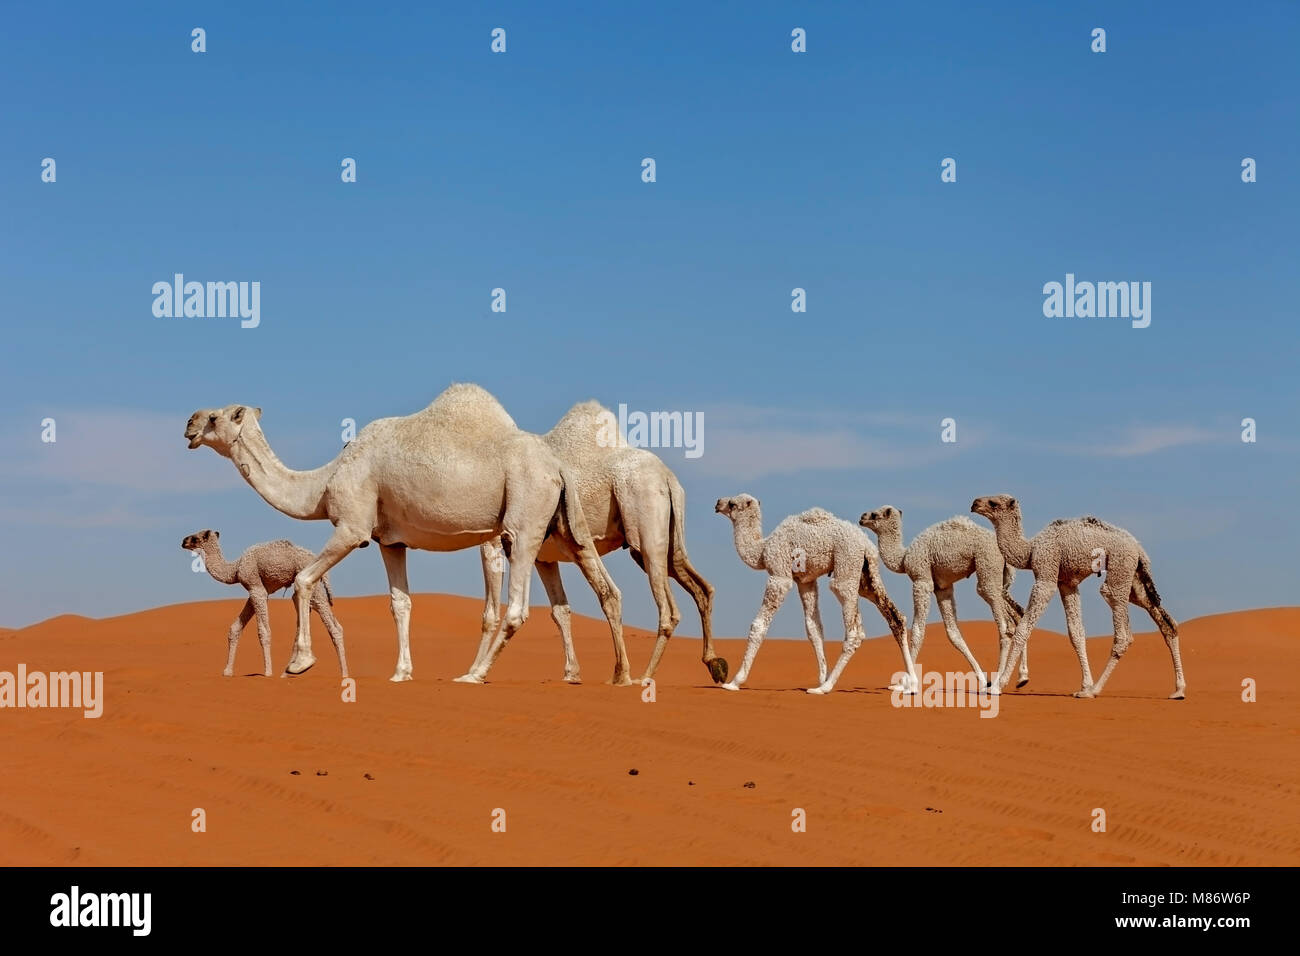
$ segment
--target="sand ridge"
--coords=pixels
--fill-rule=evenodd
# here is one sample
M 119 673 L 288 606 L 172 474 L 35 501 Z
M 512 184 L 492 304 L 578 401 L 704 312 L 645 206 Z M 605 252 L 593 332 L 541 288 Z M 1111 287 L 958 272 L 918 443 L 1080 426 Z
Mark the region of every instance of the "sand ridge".
M 477 648 L 481 603 L 466 597 L 419 594 L 412 615 L 413 682 L 390 684 L 397 646 L 386 597 L 338 598 L 358 700 L 344 704 L 332 647 L 313 619 L 318 665 L 297 679 L 255 677 L 261 654 L 252 629 L 242 639 L 234 678 L 222 679 L 226 630 L 240 603 L 232 599 L 175 605 L 102 620 L 65 616 L 0 635 L 0 669 L 105 671 L 105 713 L 97 721 L 66 710 L 0 710 L 5 785 L 0 794 L 0 863 L 45 865 L 482 864 L 709 864 L 1295 865 L 1300 862 L 1300 735 L 1295 687 L 1300 607 L 1238 612 L 1184 622 L 1181 630 L 1189 699 L 1169 702 L 1173 671 L 1159 634 L 1141 632 L 1100 699 L 1075 700 L 1079 669 L 1065 636 L 1040 629 L 1031 637 L 1031 684 L 1002 698 L 997 719 L 980 719 L 978 708 L 895 709 L 885 685 L 898 664 L 893 640 L 868 640 L 828 698 L 807 696 L 816 668 L 806 641 L 766 641 L 746 689 L 735 695 L 711 686 L 694 638 L 673 638 L 660 669 L 654 703 L 643 702 L 641 688 L 607 686 L 613 657 L 605 623 L 574 616 L 574 633 L 585 684 L 563 684 L 561 644 L 545 609 L 536 607 L 483 686 L 455 684 Z M 926 670 L 958 671 L 963 664 L 936 624 L 928 632 L 922 663 Z M 275 667 L 287 661 L 293 628 L 291 602 L 272 600 Z M 962 628 L 981 663 L 996 661 L 994 626 L 973 621 Z M 634 675 L 649 657 L 651 633 L 627 629 Z M 1105 661 L 1110 637 L 1089 640 L 1094 672 Z M 737 666 L 744 642 L 724 639 L 718 649 Z M 1258 681 L 1257 703 L 1241 701 L 1243 678 Z M 1094 808 L 1107 811 L 1107 833 L 1091 831 Z M 206 811 L 206 833 L 190 830 L 195 807 Z M 795 809 L 806 812 L 807 833 L 790 829 Z M 497 809 L 505 811 L 506 833 L 490 829 Z

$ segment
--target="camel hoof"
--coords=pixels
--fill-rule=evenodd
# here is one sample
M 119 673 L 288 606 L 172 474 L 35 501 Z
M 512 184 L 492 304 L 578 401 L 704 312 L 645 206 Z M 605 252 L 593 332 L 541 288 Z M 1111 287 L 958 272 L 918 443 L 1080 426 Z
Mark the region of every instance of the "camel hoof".
M 635 682 L 628 676 L 625 675 L 621 677 L 616 676 L 607 682 L 610 686 L 631 686 L 635 683 L 639 684 L 639 681 Z
M 812 688 L 807 688 L 806 693 L 813 695 L 825 695 L 829 693 L 829 688 L 825 688 L 824 685 Z
M 705 663 L 714 682 L 720 684 L 727 682 L 730 672 L 728 663 L 724 658 L 717 657 Z
M 583 683 L 579 674 L 567 675 L 567 674 L 563 677 L 563 681 L 574 685 Z
M 1074 693 L 1073 696 L 1080 699 L 1092 699 L 1096 697 L 1095 692 L 1090 688 L 1084 688 Z
M 454 679 L 454 682 L 472 684 L 482 684 L 484 683 L 483 679 L 477 677 L 470 673 L 467 673 Z
M 986 688 L 985 693 L 990 696 L 1000 696 L 1002 692 L 1002 688 L 996 683 L 992 683 Z
M 740 687 L 734 682 L 729 682 L 720 685 L 722 689 L 730 691 L 739 691 Z
M 1169 699 L 1174 700 L 1181 700 L 1185 699 L 1185 690 L 1177 690 L 1169 696 Z
M 1029 677 L 1025 677 L 1018 680 L 1016 685 L 1017 689 L 1021 688 L 1027 685 L 1029 681 Z
M 227 670 L 223 670 L 222 675 L 224 677 L 229 678 L 233 676 L 233 671 L 228 669 Z
M 285 674 L 298 675 L 304 673 L 312 667 L 316 662 L 315 656 L 307 657 L 304 663 L 296 658 L 291 659 L 285 670 Z
M 408 672 L 397 671 L 391 676 L 389 680 L 395 683 L 408 681 L 412 680 L 412 674 Z

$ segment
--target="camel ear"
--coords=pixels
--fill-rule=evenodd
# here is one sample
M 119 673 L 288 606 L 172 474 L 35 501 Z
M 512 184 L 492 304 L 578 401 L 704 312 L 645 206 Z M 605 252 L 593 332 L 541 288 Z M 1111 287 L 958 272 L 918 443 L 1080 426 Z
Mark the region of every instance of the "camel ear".
M 1008 507 L 1015 507 L 1019 505 L 1017 501 L 1014 497 L 1010 497 L 1008 501 Z
M 262 414 L 262 407 L 255 407 L 254 410 L 255 418 L 260 421 Z
M 240 406 L 236 408 L 231 417 L 232 421 L 237 424 L 242 421 L 245 410 L 245 406 Z

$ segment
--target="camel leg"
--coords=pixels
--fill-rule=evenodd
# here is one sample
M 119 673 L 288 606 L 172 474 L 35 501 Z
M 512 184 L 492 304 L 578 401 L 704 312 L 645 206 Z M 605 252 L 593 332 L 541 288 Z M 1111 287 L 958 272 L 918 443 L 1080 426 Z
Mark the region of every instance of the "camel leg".
M 483 683 L 488 672 L 508 642 L 528 618 L 528 587 L 536 557 L 543 541 L 544 531 L 541 535 L 509 530 L 513 523 L 507 513 L 506 525 L 511 544 L 510 548 L 508 592 L 508 605 L 501 630 L 494 640 L 486 655 L 474 663 L 469 671 L 454 681 L 463 683 Z
M 228 657 L 223 676 L 228 677 L 233 676 L 237 645 L 243 629 L 254 615 L 255 608 L 251 597 L 247 599 L 235 621 L 231 625 L 228 635 Z
M 1135 577 L 1131 589 L 1130 601 L 1147 611 L 1160 630 L 1170 652 L 1175 674 L 1175 689 L 1169 699 L 1185 699 L 1185 682 L 1181 660 L 1176 622 L 1172 618 L 1163 608 L 1153 602 L 1139 578 Z
M 1008 636 L 1008 646 L 1010 643 L 1009 637 L 1013 633 L 1024 613 L 1024 609 L 1016 602 L 1007 589 L 1003 587 L 998 597 L 1005 616 L 1007 626 L 1005 632 Z M 1020 654 L 1018 688 L 1026 685 L 1029 680 L 1028 652 L 1026 643 Z
M 1081 601 L 1077 586 L 1068 586 L 1062 583 L 1059 589 L 1065 614 L 1069 638 L 1078 658 L 1081 670 L 1081 688 L 1074 696 L 1085 698 L 1094 696 L 1089 660 L 1087 655 L 1086 634 L 1082 616 Z
M 676 548 L 668 572 L 692 597 L 698 609 L 702 625 L 702 659 L 715 683 L 725 683 L 729 676 L 729 666 L 725 659 L 718 656 L 714 649 L 711 628 L 711 615 L 714 589 L 691 564 L 684 550 Z
M 859 589 L 858 573 L 848 579 L 832 579 L 831 590 L 841 603 L 844 618 L 845 636 L 841 651 L 831 672 L 818 687 L 807 689 L 810 694 L 823 695 L 831 692 L 848 664 L 860 646 L 865 636 L 858 603 Z M 906 658 L 906 647 L 903 654 Z
M 251 588 L 249 599 L 252 603 L 255 614 L 259 641 L 262 651 L 264 676 L 270 677 L 272 673 L 271 656 L 271 633 L 267 600 L 267 593 L 261 588 Z
M 999 675 L 1005 665 L 1015 625 L 1019 619 L 1019 614 L 1009 606 L 1007 594 L 1004 583 L 1003 567 L 1000 563 L 992 566 L 988 563 L 980 564 L 977 557 L 976 572 L 976 582 L 977 592 L 990 608 L 997 628 L 999 653 L 997 671 Z M 1020 678 L 1016 687 L 1024 686 L 1028 679 L 1027 650 L 1020 658 Z
M 487 654 L 495 638 L 502 619 L 501 593 L 504 574 L 504 552 L 501 546 L 501 540 L 498 538 L 484 543 L 479 547 L 485 585 L 485 601 L 481 624 L 481 635 L 480 644 L 470 669 L 472 671 Z
M 370 533 L 355 531 L 340 523 L 318 556 L 295 576 L 293 598 L 297 614 L 297 631 L 292 655 L 283 676 L 303 673 L 316 662 L 311 645 L 310 626 L 311 594 L 316 584 L 327 572 L 352 551 L 368 541 Z
M 999 673 L 998 679 L 987 689 L 990 694 L 999 694 L 1009 681 L 1011 668 L 1024 652 L 1029 635 L 1050 602 L 1053 590 L 1054 580 L 1057 576 L 1057 568 L 1051 568 L 1035 573 L 1035 582 L 1024 614 L 1017 625 L 1007 656 Z M 1083 664 L 1086 668 L 1086 653 Z
M 1112 577 L 1118 569 L 1112 565 L 1107 571 L 1107 576 L 1101 590 L 1103 598 L 1111 605 L 1114 631 L 1111 653 L 1107 663 L 1101 675 L 1090 688 L 1090 694 L 1081 696 L 1095 696 L 1099 694 L 1121 658 L 1133 642 L 1128 609 L 1128 600 L 1132 590 L 1130 583 L 1122 590 L 1112 584 Z M 1126 582 L 1131 582 L 1133 576 L 1131 571 L 1125 578 Z
M 575 559 L 586 580 L 596 593 L 603 611 L 609 623 L 615 654 L 615 664 L 614 673 L 610 683 L 617 686 L 631 685 L 630 668 L 622 631 L 621 614 L 621 593 L 599 557 L 594 546 L 575 549 Z
M 927 621 L 933 588 L 933 581 L 926 579 L 913 581 L 913 617 L 908 651 L 913 664 L 913 673 L 918 675 L 921 670 L 919 663 L 919 654 L 924 641 Z M 889 690 L 915 691 L 916 685 L 891 684 Z
M 381 545 L 380 550 L 390 588 L 390 611 L 394 620 L 398 638 L 398 658 L 394 673 L 389 680 L 393 682 L 411 681 L 413 668 L 409 648 L 409 634 L 410 612 L 412 604 L 407 577 L 407 550 L 405 545 Z
M 981 684 L 988 684 L 986 676 L 978 664 L 959 629 L 955 606 L 955 598 L 953 588 L 949 587 L 936 591 L 936 596 L 939 608 L 948 638 L 952 644 L 965 659 Z
M 644 569 L 649 579 L 651 591 L 658 611 L 658 629 L 656 643 L 649 663 L 639 683 L 644 684 L 652 678 L 667 644 L 680 620 L 680 614 L 669 588 L 669 547 L 666 527 L 662 529 L 654 528 L 643 528 L 641 532 L 641 550 Z
M 313 593 L 312 604 L 327 631 L 336 650 L 341 672 L 341 678 L 345 679 L 349 676 L 345 654 L 343 629 L 332 611 L 329 600 L 322 590 Z
M 551 608 L 551 616 L 560 632 L 564 656 L 564 681 L 576 684 L 581 682 L 579 665 L 573 643 L 571 629 L 571 611 L 563 585 L 559 565 L 553 562 L 538 561 L 535 566 L 547 592 Z
M 792 578 L 769 576 L 759 612 L 752 623 L 749 633 L 746 652 L 740 668 L 733 680 L 720 686 L 727 690 L 738 691 L 746 679 L 754 660 L 770 626 L 772 619 L 794 583 Z
M 898 645 L 904 661 L 907 684 L 907 688 L 898 688 L 914 694 L 919 687 L 919 679 L 914 662 L 914 655 L 910 652 L 904 618 L 889 597 L 881 579 L 877 567 L 872 562 L 865 562 L 860 578 L 859 593 L 877 607 L 890 629 Z M 924 634 L 924 621 L 929 612 L 927 600 L 926 613 L 920 616 L 922 638 Z M 859 622 L 859 629 L 865 639 L 865 634 Z M 836 667 L 841 668 L 838 661 Z
M 800 581 L 797 585 L 800 598 L 803 605 L 806 635 L 813 648 L 818 668 L 818 685 L 825 684 L 827 676 L 827 668 L 824 650 L 824 638 L 819 606 L 818 584 L 816 580 Z M 856 588 L 853 595 L 856 597 Z

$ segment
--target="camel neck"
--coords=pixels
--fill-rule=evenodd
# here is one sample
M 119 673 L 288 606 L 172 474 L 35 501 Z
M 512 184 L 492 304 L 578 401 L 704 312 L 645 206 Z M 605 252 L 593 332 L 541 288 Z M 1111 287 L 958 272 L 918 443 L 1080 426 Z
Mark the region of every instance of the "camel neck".
M 241 431 L 240 437 L 231 447 L 230 456 L 247 482 L 273 507 L 291 517 L 306 520 L 326 518 L 323 498 L 329 478 L 333 473 L 336 462 L 308 471 L 295 471 L 284 465 L 273 452 L 259 427 L 249 422 Z
M 1007 562 L 1013 567 L 1020 569 L 1029 569 L 1032 553 L 1032 545 L 1024 538 L 1021 515 L 1017 513 L 995 522 L 995 532 L 999 548 Z
M 234 584 L 237 579 L 236 565 L 226 560 L 218 543 L 208 542 L 201 545 L 200 549 L 203 555 L 205 568 L 215 581 L 225 584 Z
M 879 548 L 878 548 L 882 561 L 889 570 L 896 573 L 903 573 L 905 553 L 901 528 L 900 526 L 893 526 L 877 533 Z
M 733 537 L 738 555 L 745 564 L 754 569 L 762 570 L 762 555 L 763 539 L 761 531 L 761 513 L 756 507 L 751 514 L 745 514 L 733 520 Z

